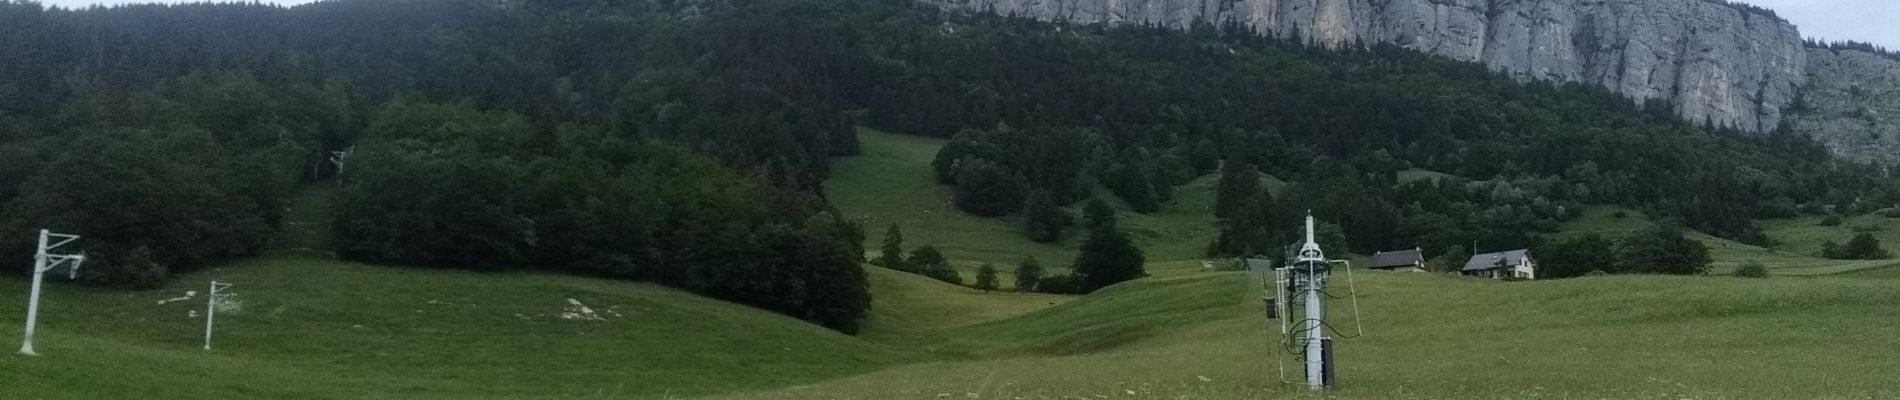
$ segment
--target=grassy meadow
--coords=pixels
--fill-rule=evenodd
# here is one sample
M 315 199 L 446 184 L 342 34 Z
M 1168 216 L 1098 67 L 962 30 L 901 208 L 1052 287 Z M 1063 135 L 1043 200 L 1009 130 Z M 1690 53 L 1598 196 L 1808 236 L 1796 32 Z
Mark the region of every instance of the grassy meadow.
M 1278 321 L 1263 318 L 1260 275 L 1206 269 L 1200 248 L 1212 237 L 1212 176 L 1184 186 L 1162 213 L 1119 215 L 1149 255 L 1151 276 L 1081 296 L 979 291 L 867 265 L 875 301 L 860 335 L 844 335 L 779 315 L 649 284 L 533 272 L 482 272 L 366 265 L 334 260 L 327 249 L 327 189 L 313 186 L 294 204 L 276 249 L 261 257 L 178 275 L 162 290 L 125 292 L 49 282 L 42 304 L 37 357 L 7 356 L 0 360 L 0 399 L 829 399 L 1247 399 L 1274 398 L 1403 399 L 1900 399 L 1892 371 L 1899 371 L 1900 269 L 1890 261 L 1837 261 L 1812 256 L 1822 240 L 1843 241 L 1858 229 L 1900 244 L 1895 220 L 1858 216 L 1837 227 L 1820 227 L 1817 217 L 1763 222 L 1779 244 L 1765 248 L 1694 234 L 1712 248 L 1720 273 L 1750 259 L 1765 263 L 1777 276 L 1771 278 L 1619 276 L 1508 283 L 1428 273 L 1355 272 L 1333 279 L 1333 293 L 1359 292 L 1357 320 L 1349 300 L 1329 301 L 1334 324 L 1346 334 L 1364 334 L 1338 340 L 1339 387 L 1320 395 L 1283 381 L 1301 373 L 1282 345 Z M 1016 218 L 973 218 L 954 210 L 948 188 L 930 181 L 928 163 L 941 140 L 863 131 L 864 155 L 840 159 L 826 192 L 843 213 L 866 223 L 871 256 L 890 222 L 903 225 L 907 246 L 939 245 L 971 281 L 978 264 L 991 261 L 1007 272 L 1024 256 L 1060 271 L 1074 257 L 1077 237 L 1045 246 L 1022 238 Z M 1647 225 L 1649 218 L 1634 210 L 1593 206 L 1559 236 L 1593 233 L 1614 237 Z M 241 308 L 220 313 L 214 350 L 201 350 L 205 284 L 212 280 L 235 283 Z M 21 306 L 0 308 L 0 338 L 18 339 L 27 284 L 21 277 L 0 277 L 0 296 Z

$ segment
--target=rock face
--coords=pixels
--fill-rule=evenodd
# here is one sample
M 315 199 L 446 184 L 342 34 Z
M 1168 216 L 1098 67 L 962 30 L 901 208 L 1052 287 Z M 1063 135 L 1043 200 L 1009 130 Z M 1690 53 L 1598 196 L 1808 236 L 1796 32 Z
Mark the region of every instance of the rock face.
M 1865 52 L 1850 50 L 1809 49 L 1807 72 L 1811 79 L 1790 111 L 1795 111 L 1790 124 L 1796 132 L 1816 138 L 1838 156 L 1858 161 L 1891 165 L 1900 160 L 1900 61 Z
M 1782 108 L 1793 102 L 1795 89 L 1805 83 L 1808 53 L 1795 26 L 1782 20 L 1700 0 L 921 0 L 945 7 L 1075 22 L 1136 23 L 1181 27 L 1200 21 L 1218 24 L 1237 23 L 1282 38 L 1296 37 L 1319 45 L 1382 42 L 1461 60 L 1484 63 L 1518 78 L 1596 83 L 1635 99 L 1662 99 L 1674 105 L 1681 116 L 1691 121 L 1721 124 L 1752 132 L 1772 131 L 1783 119 Z

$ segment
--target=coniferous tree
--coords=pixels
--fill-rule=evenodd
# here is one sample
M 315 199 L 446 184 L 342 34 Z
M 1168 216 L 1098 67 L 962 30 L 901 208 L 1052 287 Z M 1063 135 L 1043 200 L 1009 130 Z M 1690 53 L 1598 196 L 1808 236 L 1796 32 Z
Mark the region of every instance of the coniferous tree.
M 915 272 L 915 268 L 908 265 L 903 255 L 903 237 L 900 227 L 894 223 L 889 226 L 882 242 L 881 253 L 875 263 L 886 268 L 909 272 Z
M 1141 171 L 1140 167 L 1122 163 L 1117 163 L 1109 168 L 1108 172 L 1110 189 L 1129 206 L 1131 210 L 1141 213 L 1151 213 L 1159 210 L 1160 200 L 1145 174 Z
M 1029 197 L 1024 209 L 1025 227 L 1025 234 L 1032 240 L 1045 243 L 1060 240 L 1068 226 L 1072 224 L 1070 215 L 1059 208 L 1055 201 L 1054 197 L 1048 190 L 1036 189 Z
M 1284 231 L 1284 223 L 1277 216 L 1279 212 L 1270 194 L 1263 191 L 1254 195 L 1252 199 L 1245 202 L 1241 210 L 1219 220 L 1219 234 L 1209 246 L 1206 254 L 1211 257 L 1222 257 L 1273 256 L 1278 254 L 1280 246 L 1285 245 L 1287 241 L 1275 233 Z
M 1234 160 L 1223 165 L 1219 182 L 1217 187 L 1214 214 L 1218 217 L 1226 217 L 1244 207 L 1245 203 L 1255 198 L 1256 194 L 1263 192 L 1259 184 L 1260 179 L 1258 171 L 1250 164 L 1242 160 Z
M 1015 271 L 1015 287 L 1018 292 L 1033 292 L 1037 291 L 1037 286 L 1043 277 L 1043 269 L 1034 257 L 1030 257 L 1021 262 L 1017 267 Z
M 1115 209 L 1106 201 L 1099 198 L 1093 198 L 1084 206 L 1084 219 L 1089 229 L 1093 230 L 1098 229 L 1103 227 L 1114 228 L 1116 224 Z
M 993 291 L 999 289 L 998 272 L 994 265 L 987 263 L 983 263 L 980 268 L 973 285 L 975 289 L 986 291 Z
M 1077 292 L 1091 292 L 1097 289 L 1117 283 L 1146 276 L 1144 268 L 1145 258 L 1141 249 L 1137 247 L 1127 235 L 1116 227 L 1113 215 L 1109 214 L 1106 218 L 1094 223 L 1072 267 L 1074 278 L 1073 284 Z

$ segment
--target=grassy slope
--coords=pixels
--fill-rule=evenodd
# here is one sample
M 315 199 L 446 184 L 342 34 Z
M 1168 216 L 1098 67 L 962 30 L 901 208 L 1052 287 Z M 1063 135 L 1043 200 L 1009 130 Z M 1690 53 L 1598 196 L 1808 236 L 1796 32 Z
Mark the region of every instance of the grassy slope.
M 1900 241 L 1900 221 L 1873 216 L 1854 218 L 1840 227 L 1818 227 L 1819 217 L 1764 221 L 1760 224 L 1769 236 L 1780 243 L 1769 248 L 1745 244 L 1692 231 L 1689 235 L 1709 247 L 1713 260 L 1711 273 L 1726 274 L 1747 261 L 1761 262 L 1775 274 L 1797 276 L 1812 276 L 1836 274 L 1892 266 L 1900 262 L 1895 260 L 1832 260 L 1815 257 L 1822 240 L 1834 240 L 1844 242 L 1852 236 L 1851 226 L 1880 226 L 1889 230 L 1875 233 L 1892 235 L 1891 240 Z M 1652 221 L 1641 212 L 1621 207 L 1607 206 L 1594 206 L 1585 210 L 1583 216 L 1564 225 L 1558 239 L 1593 233 L 1609 238 L 1616 238 L 1649 225 Z M 1883 243 L 1891 243 L 1888 237 L 1882 236 Z M 1616 217 L 1619 212 L 1625 216 Z
M 1429 274 L 1381 273 L 1359 275 L 1366 336 L 1339 341 L 1340 387 L 1332 396 L 1357 399 L 1438 398 L 1887 398 L 1900 395 L 1887 376 L 1900 362 L 1877 350 L 1900 347 L 1900 338 L 1882 333 L 1900 329 L 1900 320 L 1881 317 L 1900 311 L 1900 283 L 1853 279 L 1765 279 L 1624 276 L 1523 283 L 1501 283 Z M 1255 399 L 1302 393 L 1298 386 L 1278 384 L 1272 341 L 1278 336 L 1258 316 L 1253 279 L 1239 272 L 1144 280 L 1025 316 L 956 329 L 959 344 L 987 349 L 994 358 L 914 364 L 809 385 L 712 397 L 716 399 L 1106 398 L 1117 399 Z M 1347 302 L 1333 302 L 1336 317 L 1347 315 Z M 1340 318 L 1340 327 L 1352 333 L 1351 319 Z
M 1158 277 L 1125 283 L 1086 297 L 980 292 L 873 267 L 870 273 L 877 304 L 860 337 L 843 336 L 777 315 L 652 285 L 533 273 L 485 273 L 366 266 L 323 259 L 322 232 L 292 228 L 272 256 L 180 276 L 165 290 L 144 292 L 102 291 L 54 283 L 45 294 L 39 358 L 13 357 L 0 362 L 0 398 L 571 398 L 664 398 L 668 397 L 862 399 L 1012 398 L 1249 399 L 1304 394 L 1297 386 L 1277 384 L 1277 330 L 1260 317 L 1259 278 L 1242 273 L 1203 273 L 1183 243 L 1205 243 L 1205 237 L 1146 236 Z M 1339 341 L 1340 398 L 1900 398 L 1889 376 L 1900 364 L 1886 349 L 1900 348 L 1900 319 L 1900 267 L 1862 269 L 1839 277 L 1760 279 L 1630 276 L 1505 283 L 1432 274 L 1358 273 L 1366 336 Z M 930 148 L 935 141 L 867 132 L 867 157 L 845 160 L 841 182 L 885 181 L 875 188 L 828 187 L 841 209 L 861 217 L 911 220 L 913 244 L 936 241 L 963 262 L 1038 253 L 1067 256 L 1073 243 L 1047 247 L 1020 239 L 1011 221 L 960 217 L 944 203 L 946 190 L 895 172 L 900 163 L 873 157 Z M 245 311 L 221 315 L 217 351 L 198 351 L 202 320 L 185 316 L 203 300 L 156 304 L 213 279 L 238 283 Z M 1643 225 L 1641 215 L 1613 219 L 1611 209 L 1596 209 L 1568 229 L 1610 234 Z M 569 297 L 609 313 L 605 321 L 573 321 L 556 318 Z M 1719 246 L 1718 259 L 1753 254 L 1789 257 L 1777 272 L 1800 268 L 1801 257 L 1780 250 Z M 1128 221 L 1160 232 L 1198 222 L 1180 217 L 1123 215 Z M 293 209 L 293 220 L 320 220 L 321 190 Z M 20 309 L 1 309 L 0 337 L 17 338 Z M 15 278 L 0 279 L 0 298 L 21 298 L 26 284 Z M 1334 301 L 1335 323 L 1351 333 L 1350 302 Z M 866 175 L 863 166 L 894 173 Z
M 973 281 L 977 266 L 988 261 L 1006 273 L 1026 257 L 1034 257 L 1046 268 L 1064 269 L 1074 258 L 1082 233 L 1073 231 L 1065 241 L 1041 245 L 1024 239 L 1020 217 L 980 218 L 961 212 L 950 202 L 953 188 L 935 182 L 929 165 L 944 140 L 860 129 L 863 155 L 835 160 L 833 176 L 824 185 L 830 201 L 849 217 L 863 222 L 867 235 L 867 251 L 875 258 L 889 225 L 896 223 L 903 231 L 906 251 L 927 244 L 937 246 L 959 268 L 966 282 Z M 1200 270 L 1199 256 L 1216 233 L 1211 209 L 1217 176 L 1205 176 L 1178 188 L 1172 201 L 1156 214 L 1135 214 L 1119 204 L 1119 225 L 1133 236 L 1151 262 L 1158 262 L 1151 274 L 1166 275 Z M 1003 279 L 1005 288 L 1011 286 L 1010 279 Z M 1271 180 L 1269 186 L 1281 186 Z
M 666 393 L 692 394 L 784 385 L 819 378 L 867 371 L 879 366 L 917 359 L 914 354 L 868 343 L 781 316 L 653 285 L 531 273 L 484 273 L 365 266 L 317 259 L 284 258 L 249 261 L 179 277 L 161 291 L 117 292 L 53 285 L 44 297 L 38 358 L 11 357 L 5 370 L 25 375 L 0 388 L 0 398 L 166 398 L 212 398 L 217 393 L 255 398 L 585 398 L 608 394 L 648 397 Z M 203 311 L 203 299 L 159 305 L 158 300 L 180 296 L 210 280 L 236 283 L 244 311 L 219 315 L 215 352 L 199 350 L 203 320 L 186 314 Z M 558 318 L 571 297 L 602 313 L 606 321 L 575 321 Z M 17 338 L 21 309 L 6 307 L 0 337 Z M 0 280 L 0 298 L 24 299 L 24 281 Z

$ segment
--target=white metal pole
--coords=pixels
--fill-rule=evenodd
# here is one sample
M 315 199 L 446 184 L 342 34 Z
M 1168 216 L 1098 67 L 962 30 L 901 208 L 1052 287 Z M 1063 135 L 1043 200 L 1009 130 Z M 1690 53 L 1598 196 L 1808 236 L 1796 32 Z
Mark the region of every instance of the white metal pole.
M 37 305 L 40 294 L 40 290 L 47 259 L 46 249 L 49 231 L 41 229 L 34 261 L 33 275 L 30 285 L 29 301 L 26 320 L 23 335 L 23 343 L 18 354 L 32 356 L 37 356 L 33 346 L 33 340 L 37 315 Z
M 1324 390 L 1325 383 L 1324 379 L 1325 365 L 1323 321 L 1324 311 L 1319 292 L 1323 285 L 1323 280 L 1318 269 L 1319 265 L 1326 262 L 1321 249 L 1315 238 L 1314 218 L 1309 214 L 1305 221 L 1305 241 L 1297 260 L 1305 269 L 1302 281 L 1305 300 L 1305 320 L 1301 327 L 1305 337 L 1305 359 L 1307 382 L 1310 388 L 1316 390 Z
M 207 299 L 206 326 L 204 344 L 204 350 L 211 350 L 211 341 L 213 329 L 213 324 L 215 316 L 216 304 L 218 297 L 217 291 L 218 285 L 217 281 L 212 281 L 207 292 Z
M 1307 380 L 1309 387 L 1315 390 L 1323 389 L 1324 384 L 1323 379 L 1323 333 L 1320 321 L 1323 317 L 1323 309 L 1319 293 L 1319 281 L 1312 262 L 1307 262 L 1306 310 L 1307 322 L 1303 328 L 1306 334 L 1306 346 L 1305 355 L 1307 367 Z

